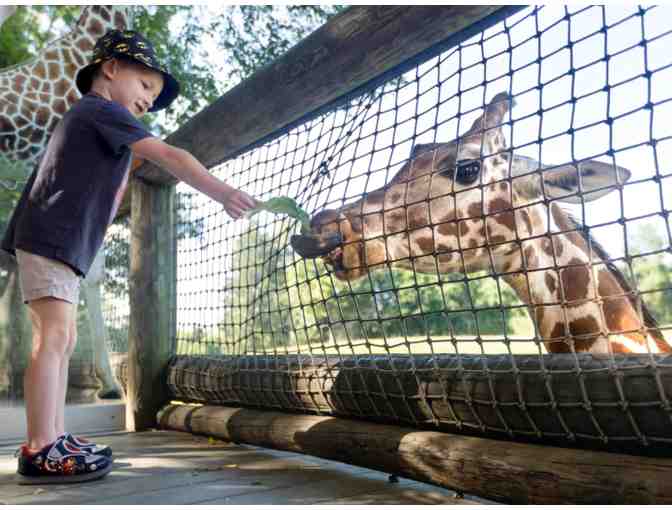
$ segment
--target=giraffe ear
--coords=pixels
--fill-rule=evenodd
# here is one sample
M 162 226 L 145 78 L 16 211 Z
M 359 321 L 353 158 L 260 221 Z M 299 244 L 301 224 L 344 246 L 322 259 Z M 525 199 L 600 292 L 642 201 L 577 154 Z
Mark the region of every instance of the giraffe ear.
M 485 130 L 491 129 L 501 125 L 506 114 L 515 104 L 515 100 L 511 96 L 506 93 L 502 92 L 493 97 L 489 104 L 487 105 L 483 114 L 475 120 L 472 126 L 466 134 L 467 135 L 481 134 Z
M 556 199 L 561 202 L 577 204 L 596 200 L 608 194 L 624 184 L 631 176 L 631 172 L 626 168 L 594 160 L 589 160 L 578 163 L 559 166 L 544 165 L 531 158 L 514 155 L 511 173 L 515 188 L 527 196 L 536 198 L 544 194 L 547 198 Z M 542 168 L 541 175 L 543 179 L 544 186 L 542 190 L 537 169 Z
M 425 144 L 418 144 L 414 146 L 411 151 L 410 159 L 414 159 L 424 153 L 434 150 L 444 144 L 440 143 L 429 143 Z

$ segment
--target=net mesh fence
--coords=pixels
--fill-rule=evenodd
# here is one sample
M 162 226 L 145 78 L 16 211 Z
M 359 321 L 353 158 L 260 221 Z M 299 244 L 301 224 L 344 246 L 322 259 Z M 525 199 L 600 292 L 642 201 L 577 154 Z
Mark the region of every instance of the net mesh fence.
M 105 277 L 102 282 L 102 313 L 104 318 L 107 337 L 106 342 L 110 353 L 126 353 L 128 349 L 128 333 L 130 312 L 128 279 L 129 275 L 130 221 L 130 215 L 115 220 L 108 230 L 104 244 L 104 259 Z
M 262 200 L 277 196 L 293 197 L 312 217 L 312 234 L 294 243 L 300 224 L 288 216 L 267 213 L 232 222 L 219 205 L 179 184 L 176 203 L 177 271 L 177 351 L 170 382 L 178 397 L 209 402 L 232 402 L 313 412 L 332 412 L 436 427 L 565 440 L 667 445 L 672 442 L 670 392 L 669 340 L 672 336 L 672 254 L 669 216 L 672 179 L 669 164 L 672 143 L 670 78 L 672 71 L 670 7 L 618 6 L 531 6 L 373 88 L 213 168 L 214 174 Z M 300 255 L 300 248 L 337 234 L 340 241 L 318 257 Z

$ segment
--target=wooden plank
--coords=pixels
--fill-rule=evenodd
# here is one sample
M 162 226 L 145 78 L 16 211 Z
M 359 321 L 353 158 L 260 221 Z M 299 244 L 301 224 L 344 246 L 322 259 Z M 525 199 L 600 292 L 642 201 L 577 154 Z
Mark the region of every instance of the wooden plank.
M 132 199 L 129 287 L 130 304 L 126 425 L 128 430 L 143 430 L 154 426 L 156 412 L 169 398 L 166 380 L 166 367 L 172 354 L 175 335 L 175 308 L 176 260 L 173 218 L 175 191 L 174 186 L 154 186 L 136 178 L 132 183 Z
M 167 138 L 167 142 L 188 150 L 207 167 L 229 158 L 248 146 L 362 86 L 439 43 L 449 40 L 455 45 L 470 34 L 464 30 L 493 14 L 491 25 L 504 15 L 522 7 L 491 5 L 372 5 L 351 7 L 333 18 L 283 55 L 228 92 L 196 115 Z M 135 175 L 149 181 L 164 184 L 176 184 L 175 178 L 152 164 L 146 163 L 136 170 Z M 125 216 L 130 209 L 128 192 L 118 211 L 118 216 Z
M 86 484 L 56 485 L 48 487 L 18 486 L 13 479 L 16 466 L 12 447 L 0 448 L 0 504 L 115 504 L 181 504 L 242 499 L 257 505 L 271 497 L 276 504 L 304 494 L 312 500 L 338 499 L 347 494 L 363 498 L 377 495 L 377 501 L 387 493 L 389 503 L 405 501 L 402 493 L 411 490 L 416 498 L 407 501 L 438 501 L 439 496 L 447 503 L 453 499 L 453 493 L 403 479 L 391 486 L 384 474 L 315 457 L 223 442 L 175 431 L 153 431 L 144 433 L 124 434 L 95 438 L 101 442 L 111 445 L 115 453 L 115 466 L 112 472 L 102 480 Z
M 157 419 L 162 426 L 270 448 L 300 452 L 358 465 L 423 481 L 497 501 L 522 504 L 672 504 L 672 485 L 669 481 L 672 470 L 672 459 L 658 459 L 510 442 L 384 425 L 331 417 L 304 416 L 229 407 L 172 405 L 163 410 Z

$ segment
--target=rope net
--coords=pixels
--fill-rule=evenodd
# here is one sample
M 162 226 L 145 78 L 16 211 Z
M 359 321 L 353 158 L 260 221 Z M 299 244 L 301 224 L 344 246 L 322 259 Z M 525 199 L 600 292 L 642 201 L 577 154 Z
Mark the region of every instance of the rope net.
M 527 8 L 382 84 L 286 131 L 212 170 L 216 175 L 260 198 L 291 196 L 312 216 L 313 236 L 338 233 L 342 241 L 317 258 L 302 258 L 291 239 L 300 229 L 290 217 L 263 213 L 243 221 L 231 222 L 219 205 L 179 184 L 177 202 L 177 354 L 168 379 L 178 398 L 352 415 L 432 427 L 601 444 L 667 445 L 672 441 L 670 360 L 664 355 L 672 338 L 672 254 L 669 215 L 672 178 L 668 163 L 672 149 L 671 112 L 672 28 L 669 7 L 601 6 Z
M 111 353 L 126 353 L 128 349 L 129 305 L 129 294 L 128 281 L 130 234 L 130 216 L 125 216 L 115 220 L 107 232 L 104 245 L 104 259 L 105 274 L 102 291 L 103 314 L 107 333 L 107 347 Z
M 130 311 L 129 292 L 129 281 L 130 215 L 123 217 L 117 218 L 109 228 L 105 240 L 103 249 L 104 259 L 104 277 L 100 288 L 103 320 L 104 324 L 104 337 L 103 341 L 107 352 L 99 352 L 99 356 L 109 358 L 109 364 L 111 371 L 111 376 L 116 378 L 123 388 L 127 389 L 128 376 L 127 371 L 127 362 Z

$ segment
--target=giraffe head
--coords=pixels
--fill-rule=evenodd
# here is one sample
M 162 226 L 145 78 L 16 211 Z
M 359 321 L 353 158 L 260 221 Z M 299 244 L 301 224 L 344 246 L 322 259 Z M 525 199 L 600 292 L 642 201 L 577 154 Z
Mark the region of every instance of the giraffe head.
M 367 194 L 360 200 L 336 210 L 322 210 L 311 219 L 312 235 L 292 237 L 292 246 L 303 257 L 321 257 L 340 280 L 358 279 L 370 270 L 391 264 L 422 272 L 465 272 L 488 269 L 498 272 L 524 269 L 532 263 L 533 254 L 524 252 L 522 242 L 549 233 L 548 210 L 551 201 L 578 202 L 599 198 L 627 180 L 631 174 L 626 169 L 594 161 L 548 168 L 531 159 L 514 155 L 507 148 L 503 128 L 512 100 L 506 93 L 496 95 L 466 133 L 451 142 L 416 145 L 407 163 L 384 187 Z

